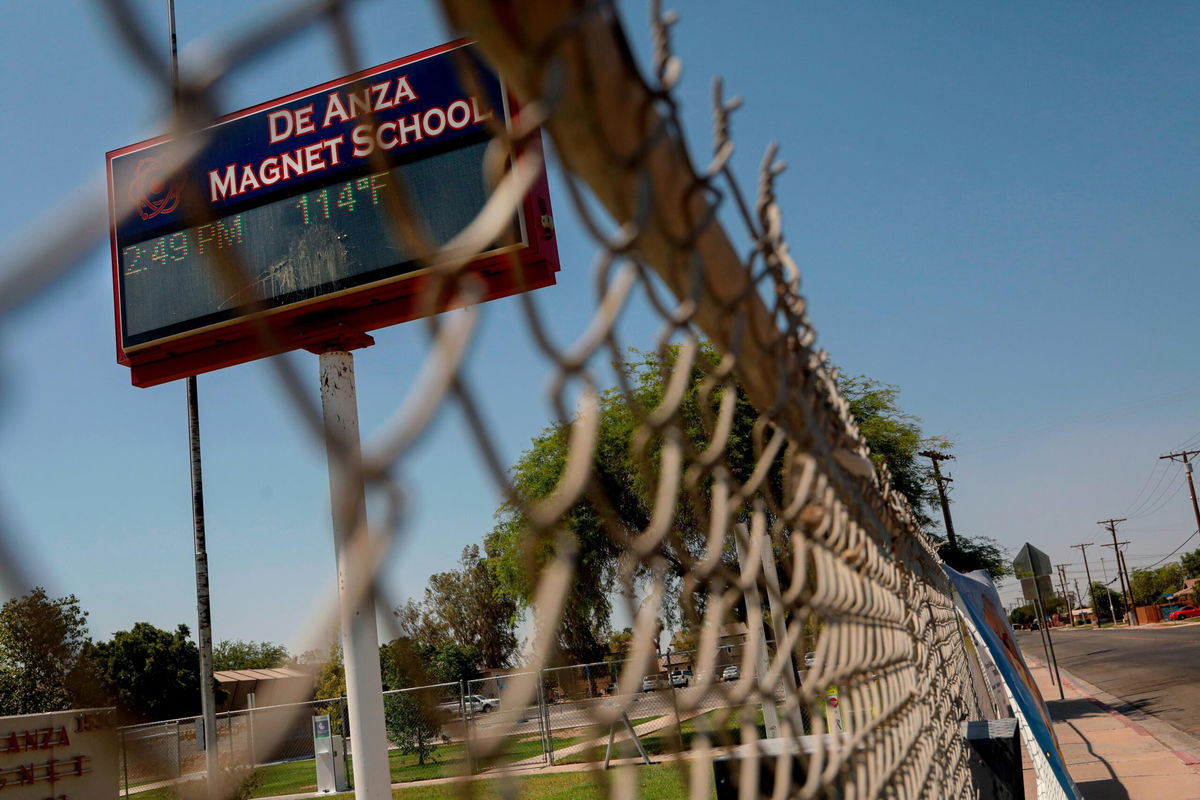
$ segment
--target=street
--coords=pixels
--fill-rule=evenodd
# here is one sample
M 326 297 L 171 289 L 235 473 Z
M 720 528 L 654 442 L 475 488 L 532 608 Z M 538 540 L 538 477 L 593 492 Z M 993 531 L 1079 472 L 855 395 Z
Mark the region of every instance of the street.
M 1095 629 L 1052 630 L 1053 643 L 1060 668 L 1067 671 L 1190 735 L 1200 737 L 1200 629 L 1200 625 L 1169 628 Z M 1025 653 L 1040 661 L 1045 661 L 1044 649 L 1038 632 L 1017 633 L 1018 642 Z

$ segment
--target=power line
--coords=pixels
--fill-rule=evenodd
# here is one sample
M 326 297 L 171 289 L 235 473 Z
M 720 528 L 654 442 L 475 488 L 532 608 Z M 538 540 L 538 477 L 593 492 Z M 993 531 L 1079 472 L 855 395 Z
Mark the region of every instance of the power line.
M 1146 566 L 1140 568 L 1142 569 L 1150 569 L 1157 566 L 1173 556 L 1177 553 L 1190 541 L 1200 533 L 1200 529 L 1196 530 L 1180 544 L 1174 551 L 1153 564 Z
M 1182 443 L 1175 446 L 1174 450 L 1183 450 L 1197 442 L 1200 441 L 1200 430 Z
M 1152 507 L 1144 509 L 1132 514 L 1130 518 L 1136 519 L 1150 516 L 1156 513 L 1172 501 L 1179 493 L 1183 489 L 1183 484 L 1177 484 L 1174 491 L 1160 499 L 1158 503 Z
M 1129 515 L 1137 516 L 1147 507 L 1161 499 L 1160 494 L 1166 492 L 1170 486 L 1168 479 L 1171 473 L 1169 466 L 1160 476 L 1153 490 L 1138 505 L 1126 512 Z
M 1160 469 L 1166 467 L 1161 460 L 1156 462 L 1154 467 L 1148 475 L 1146 480 L 1132 502 L 1128 505 L 1123 513 L 1127 513 L 1133 510 L 1141 499 L 1154 476 L 1159 473 Z M 1165 473 L 1160 479 L 1160 484 L 1165 475 Z
M 1197 527 L 1200 528 L 1200 503 L 1198 503 L 1195 488 L 1192 477 L 1192 464 L 1189 460 L 1189 456 L 1200 454 L 1198 450 L 1184 450 L 1174 452 L 1160 457 L 1160 461 L 1169 460 L 1173 462 L 1180 460 L 1184 465 L 1186 472 L 1186 480 L 1188 487 Z

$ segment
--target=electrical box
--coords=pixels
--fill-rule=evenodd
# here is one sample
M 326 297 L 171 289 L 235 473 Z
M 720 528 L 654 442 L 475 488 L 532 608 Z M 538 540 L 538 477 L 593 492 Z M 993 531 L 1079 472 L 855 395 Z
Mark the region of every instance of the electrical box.
M 332 733 L 331 723 L 329 715 L 313 716 L 313 736 L 318 792 L 327 793 L 340 792 L 349 790 L 345 775 L 345 746 L 343 737 Z

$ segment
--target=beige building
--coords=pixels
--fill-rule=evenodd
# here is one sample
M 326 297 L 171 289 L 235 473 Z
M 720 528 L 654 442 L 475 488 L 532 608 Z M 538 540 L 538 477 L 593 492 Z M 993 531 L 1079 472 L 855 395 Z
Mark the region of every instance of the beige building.
M 316 672 L 304 666 L 298 667 L 287 667 L 266 669 L 214 671 L 214 678 L 226 696 L 219 703 L 218 712 L 242 710 L 249 707 L 249 695 L 254 694 L 255 708 L 308 701 L 313 699 L 316 686 Z

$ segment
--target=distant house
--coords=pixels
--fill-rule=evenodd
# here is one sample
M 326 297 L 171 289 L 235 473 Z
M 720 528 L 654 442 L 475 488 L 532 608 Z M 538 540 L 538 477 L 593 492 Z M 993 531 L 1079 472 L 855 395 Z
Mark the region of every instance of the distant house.
M 1183 588 L 1167 598 L 1177 603 L 1187 603 L 1195 605 L 1198 599 L 1198 590 L 1200 590 L 1200 578 L 1190 578 L 1185 580 Z
M 282 705 L 312 700 L 316 686 L 316 669 L 307 665 L 297 667 L 292 666 L 268 669 L 215 671 L 213 675 L 220 689 L 225 695 L 217 710 L 222 712 L 241 710 L 249 707 L 249 695 L 254 694 L 255 707 Z

